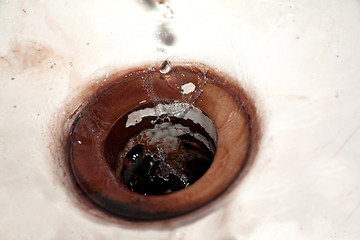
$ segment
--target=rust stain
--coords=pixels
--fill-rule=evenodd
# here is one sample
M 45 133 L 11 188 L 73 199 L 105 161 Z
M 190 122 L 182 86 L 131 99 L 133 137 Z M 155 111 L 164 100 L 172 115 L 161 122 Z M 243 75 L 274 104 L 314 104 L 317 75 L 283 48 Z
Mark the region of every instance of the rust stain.
M 33 41 L 17 42 L 15 41 L 10 44 L 10 49 L 6 56 L 0 56 L 0 65 L 6 65 L 8 69 L 10 69 L 16 73 L 21 73 L 31 69 L 35 70 L 36 69 L 40 70 L 47 67 L 51 67 L 54 61 L 49 61 L 56 56 L 55 52 L 51 48 L 37 42 Z

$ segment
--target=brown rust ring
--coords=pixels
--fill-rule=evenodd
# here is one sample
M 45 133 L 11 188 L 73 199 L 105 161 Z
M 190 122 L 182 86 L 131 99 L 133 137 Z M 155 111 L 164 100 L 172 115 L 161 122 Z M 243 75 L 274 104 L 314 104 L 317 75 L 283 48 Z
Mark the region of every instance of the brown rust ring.
M 238 175 L 242 168 L 247 157 L 251 141 L 251 131 L 249 115 L 245 104 L 248 100 L 242 90 L 235 85 L 231 85 L 217 74 L 210 71 L 207 75 L 207 81 L 199 98 L 194 105 L 211 118 L 217 130 L 218 143 L 216 153 L 212 164 L 206 173 L 197 181 L 185 189 L 166 195 L 143 195 L 130 191 L 116 176 L 111 164 L 116 150 L 112 150 L 108 145 L 108 136 L 118 119 L 132 109 L 139 107 L 139 103 L 151 103 L 148 94 L 143 87 L 142 77 L 146 75 L 146 71 L 140 71 L 130 77 L 117 79 L 115 83 L 97 96 L 79 113 L 74 122 L 69 138 L 69 164 L 76 183 L 86 196 L 98 207 L 113 215 L 126 219 L 146 221 L 164 219 L 182 215 L 197 209 L 216 198 L 225 191 Z M 200 71 L 179 66 L 174 66 L 170 74 L 180 74 L 188 79 L 203 77 Z M 168 99 L 179 100 L 178 91 L 161 85 L 163 81 L 159 81 L 158 89 L 160 89 L 159 95 L 161 99 Z M 162 74 L 157 71 L 152 74 L 153 79 L 160 79 Z

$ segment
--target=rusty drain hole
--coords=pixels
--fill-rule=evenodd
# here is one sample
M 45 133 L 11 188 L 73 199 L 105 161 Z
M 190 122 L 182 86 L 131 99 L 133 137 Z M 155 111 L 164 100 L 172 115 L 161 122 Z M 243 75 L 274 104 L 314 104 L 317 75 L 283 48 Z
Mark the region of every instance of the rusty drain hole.
M 238 87 L 206 67 L 173 65 L 167 60 L 158 67 L 143 69 L 112 79 L 112 85 L 99 93 L 76 117 L 69 138 L 69 158 L 70 168 L 79 189 L 99 208 L 115 216 L 132 220 L 156 220 L 174 217 L 193 211 L 213 200 L 224 192 L 238 175 L 246 160 L 251 143 L 251 126 L 247 109 L 249 101 L 243 91 Z
M 216 150 L 215 146 L 216 142 L 216 130 L 211 120 L 198 109 L 185 103 L 162 104 L 160 103 L 154 107 L 150 104 L 141 105 L 142 108 L 131 112 L 122 116 L 110 131 L 108 138 L 105 144 L 105 149 L 116 149 L 111 156 L 116 156 L 117 146 L 120 146 L 120 150 L 116 159 L 108 159 L 109 163 L 119 180 L 127 186 L 131 191 L 148 195 L 157 195 L 168 194 L 186 188 L 200 178 L 207 171 L 211 164 Z M 156 113 L 160 108 L 162 112 Z M 121 135 L 121 139 L 116 138 Z

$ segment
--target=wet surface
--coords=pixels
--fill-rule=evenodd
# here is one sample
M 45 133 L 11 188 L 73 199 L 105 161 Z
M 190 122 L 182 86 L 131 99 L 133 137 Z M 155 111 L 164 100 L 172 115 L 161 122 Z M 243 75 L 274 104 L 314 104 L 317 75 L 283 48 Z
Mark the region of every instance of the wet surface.
M 281 239 L 358 239 L 360 218 L 359 201 L 359 119 L 358 82 L 359 70 L 359 2 L 354 0 L 346 1 L 243 1 L 230 2 L 210 0 L 206 1 L 170 1 L 174 13 L 169 26 L 177 37 L 173 46 L 165 46 L 156 37 L 157 26 L 161 25 L 163 12 L 157 10 L 163 3 L 151 8 L 140 1 L 79 2 L 49 1 L 5 1 L 0 1 L 0 68 L 1 72 L 0 97 L 1 207 L 1 239 L 119 239 L 184 239 L 265 239 L 271 236 Z M 77 202 L 68 187 L 66 166 L 60 164 L 61 151 L 66 140 L 60 137 L 69 132 L 68 117 L 91 95 L 105 82 L 107 73 L 111 74 L 121 69 L 127 69 L 172 58 L 187 62 L 192 61 L 201 62 L 228 75 L 243 87 L 254 100 L 263 123 L 263 140 L 255 162 L 247 173 L 239 178 L 225 197 L 190 216 L 170 223 L 166 221 L 141 227 L 139 223 L 132 224 L 104 221 L 83 201 Z M 37 46 L 47 54 L 36 56 Z M 40 64 L 26 59 L 42 60 Z
M 250 156 L 256 155 L 258 124 L 254 107 L 242 89 L 203 65 L 172 65 L 171 69 L 165 73 L 161 73 L 164 63 L 157 67 L 147 67 L 146 70 L 139 69 L 108 81 L 109 86 L 98 92 L 96 96 L 76 114 L 71 130 L 67 149 L 70 163 L 70 175 L 74 175 L 75 185 L 98 207 L 115 216 L 126 219 L 147 221 L 171 218 L 191 212 L 218 198 L 234 181 Z M 191 83 L 195 89 L 185 94 L 181 86 Z M 238 148 L 231 148 L 234 143 Z

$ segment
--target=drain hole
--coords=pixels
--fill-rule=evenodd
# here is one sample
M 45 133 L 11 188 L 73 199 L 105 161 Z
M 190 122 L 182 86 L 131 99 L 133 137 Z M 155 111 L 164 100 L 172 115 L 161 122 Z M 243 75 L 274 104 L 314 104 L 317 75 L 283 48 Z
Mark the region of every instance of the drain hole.
M 99 90 L 93 98 L 83 109 L 79 109 L 69 134 L 68 151 L 69 168 L 81 195 L 86 197 L 96 206 L 105 212 L 125 219 L 146 221 L 170 218 L 194 211 L 220 196 L 238 176 L 248 157 L 252 142 L 252 127 L 255 121 L 251 120 L 249 109 L 254 113 L 254 109 L 244 91 L 222 76 L 204 66 L 182 66 L 165 61 L 161 66 L 138 70 L 123 76 L 115 75 L 107 81 L 110 85 Z
M 141 124 L 136 124 L 127 128 L 122 124 L 134 114 L 144 111 L 144 108 L 133 112 L 125 116 L 119 120 L 119 126 L 114 127 L 110 134 L 106 144 L 112 146 L 105 149 L 117 149 L 115 145 L 122 146 L 117 156 L 115 153 L 109 155 L 116 157 L 115 161 L 110 158 L 109 163 L 116 162 L 113 169 L 120 181 L 124 183 L 131 191 L 146 195 L 158 195 L 169 194 L 188 187 L 204 175 L 212 163 L 216 149 L 215 144 L 215 139 L 211 138 L 209 132 L 215 128 L 210 119 L 199 110 L 192 107 L 186 116 L 190 119 L 176 118 L 169 113 L 160 118 L 146 116 L 141 120 Z M 209 129 L 191 120 L 191 118 L 201 118 L 202 122 L 207 124 Z M 126 136 L 132 136 L 128 139 L 122 138 L 121 142 L 112 137 L 120 134 Z M 171 109 L 174 105 L 163 105 L 163 109 Z

